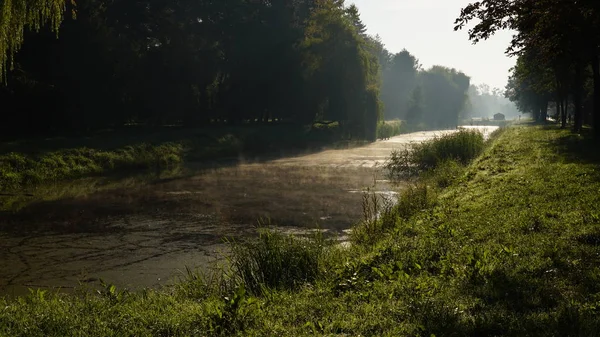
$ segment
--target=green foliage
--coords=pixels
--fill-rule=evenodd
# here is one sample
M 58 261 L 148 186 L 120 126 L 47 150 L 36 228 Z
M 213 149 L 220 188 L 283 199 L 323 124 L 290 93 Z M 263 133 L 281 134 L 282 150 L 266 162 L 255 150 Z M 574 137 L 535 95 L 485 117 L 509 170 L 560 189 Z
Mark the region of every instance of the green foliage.
M 332 1 L 323 1 L 319 7 L 313 12 L 307 25 L 305 37 L 301 44 L 307 66 L 307 80 L 311 85 L 310 89 L 311 95 L 308 100 L 312 105 L 309 111 L 319 111 L 318 115 L 321 119 L 339 121 L 341 129 L 350 138 L 354 137 L 359 139 L 376 140 L 376 127 L 382 111 L 379 95 L 379 66 L 377 57 L 370 52 L 371 45 L 357 29 L 357 19 L 352 9 L 347 12 L 340 2 Z
M 172 167 L 180 164 L 183 160 L 185 150 L 182 144 L 169 143 L 159 145 L 141 144 L 133 146 L 129 146 L 111 151 L 96 150 L 87 148 L 72 149 L 42 154 L 38 156 L 30 156 L 18 153 L 9 153 L 0 157 L 0 190 L 11 190 L 33 185 L 43 182 L 90 175 L 118 169 L 140 169 L 155 168 L 160 169 Z
M 420 170 L 426 170 L 436 168 L 443 162 L 449 160 L 456 160 L 462 164 L 466 164 L 480 154 L 484 147 L 484 140 L 483 136 L 479 131 L 465 130 L 461 130 L 455 133 L 435 138 L 431 141 L 415 144 L 412 148 L 411 156 L 414 162 Z
M 64 0 L 36 0 L 32 1 L 24 0 L 17 0 L 15 1 L 3 1 L 0 5 L 0 75 L 4 82 L 7 69 L 12 67 L 14 54 L 16 54 L 22 46 L 26 29 L 31 29 L 37 31 L 43 26 L 48 24 L 53 31 L 58 32 L 60 26 L 63 19 L 66 5 L 68 2 Z
M 351 242 L 355 244 L 368 246 L 382 240 L 382 236 L 397 227 L 402 226 L 403 222 L 420 212 L 426 210 L 436 203 L 436 191 L 432 189 L 425 183 L 416 183 L 404 187 L 398 196 L 395 204 L 390 204 L 388 200 L 384 199 L 369 191 L 364 193 L 362 205 L 363 211 L 363 218 L 361 222 L 354 227 L 351 233 Z
M 385 166 L 390 176 L 395 179 L 412 176 L 427 171 L 435 169 L 443 164 L 453 166 L 447 161 L 456 161 L 464 165 L 477 156 L 483 151 L 485 142 L 482 134 L 478 131 L 466 130 L 461 130 L 454 133 L 435 138 L 426 142 L 414 144 L 409 149 L 397 150 L 393 151 Z
M 461 29 L 474 20 L 479 21 L 469 29 L 469 38 L 476 43 L 489 37 L 499 30 L 512 29 L 516 31 L 507 50 L 508 54 L 520 56 L 507 85 L 507 97 L 514 101 L 523 112 L 533 114 L 535 121 L 546 122 L 549 101 L 553 101 L 561 118 L 562 127 L 566 127 L 568 101 L 573 100 L 574 131 L 580 132 L 585 121 L 589 122 L 585 115 L 583 106 L 590 104 L 594 116 L 600 116 L 600 72 L 598 46 L 600 37 L 596 32 L 600 26 L 600 7 L 596 1 L 583 1 L 573 4 L 560 1 L 540 1 L 528 0 L 513 2 L 502 0 L 486 0 L 472 3 L 466 6 L 456 20 L 455 30 Z M 600 117 L 594 119 L 594 129 L 600 136 Z M 586 92 L 586 82 L 593 82 L 593 92 Z
M 419 62 L 416 57 L 406 50 L 404 50 L 396 54 L 390 56 L 389 64 L 383 69 L 382 76 L 382 99 L 386 109 L 384 114 L 387 119 L 406 119 L 407 111 L 410 95 L 417 83 L 418 74 L 420 69 Z
M 464 166 L 458 162 L 454 160 L 450 159 L 451 160 L 445 160 L 437 164 L 436 163 L 436 167 L 426 174 L 425 174 L 423 178 L 434 184 L 437 188 L 446 188 L 452 185 L 463 172 Z
M 541 121 L 545 121 L 546 117 L 549 99 L 551 98 L 554 90 L 555 82 L 553 75 L 548 67 L 540 63 L 537 58 L 533 53 L 529 53 L 518 58 L 516 66 L 512 70 L 512 74 L 508 81 L 506 94 L 509 99 L 515 103 L 519 110 L 528 113 L 532 113 L 535 120 Z
M 226 0 L 217 2 L 187 0 L 157 4 L 149 0 L 143 0 L 135 6 L 123 1 L 91 0 L 77 5 L 77 20 L 67 19 L 61 24 L 60 40 L 44 31 L 34 35 L 15 59 L 16 69 L 8 73 L 8 87 L 0 87 L 0 98 L 9 110 L 0 128 L 3 137 L 86 135 L 102 129 L 112 129 L 131 124 L 147 126 L 182 125 L 187 127 L 250 124 L 254 123 L 305 126 L 324 120 L 338 122 L 344 137 L 375 141 L 377 123 L 382 117 L 378 58 L 373 52 L 374 45 L 365 32 L 357 7 L 332 0 L 317 1 L 309 0 L 275 3 Z M 9 9 L 36 3 L 19 0 L 2 3 Z M 55 55 L 57 60 L 49 68 L 39 55 Z M 39 8 L 44 15 L 54 15 L 56 8 Z M 48 1 L 45 5 L 57 4 L 61 1 Z M 4 37 L 0 42 L 0 51 L 5 41 Z

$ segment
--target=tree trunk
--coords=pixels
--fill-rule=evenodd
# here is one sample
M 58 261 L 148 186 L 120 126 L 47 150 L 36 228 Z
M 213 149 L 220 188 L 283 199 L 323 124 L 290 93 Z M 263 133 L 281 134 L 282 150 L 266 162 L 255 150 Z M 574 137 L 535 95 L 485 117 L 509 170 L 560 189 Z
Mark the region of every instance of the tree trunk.
M 573 131 L 576 133 L 580 133 L 582 129 L 583 121 L 583 116 L 581 107 L 578 104 L 575 109 L 574 120 L 574 127 Z
M 573 90 L 573 102 L 575 106 L 574 109 L 574 127 L 573 131 L 577 133 L 581 131 L 583 123 L 583 111 L 582 107 L 583 85 L 583 81 L 582 74 L 583 70 L 581 65 L 577 64 L 575 66 L 575 74 Z
M 581 131 L 583 123 L 583 113 L 581 95 L 581 90 L 576 90 L 573 96 L 573 101 L 575 106 L 574 113 L 574 127 L 573 131 L 577 133 Z
M 546 99 L 542 104 L 542 109 L 540 115 L 541 113 L 541 120 L 542 122 L 546 122 L 548 114 L 549 100 Z
M 565 94 L 564 86 L 563 85 L 565 82 L 560 79 L 562 78 L 557 75 L 556 80 L 557 105 L 557 118 L 560 118 L 561 128 L 566 128 L 567 121 L 566 106 L 565 100 L 568 100 L 568 95 Z
M 535 109 L 535 117 L 534 115 L 535 120 L 542 123 L 546 121 L 547 115 L 547 110 L 549 102 L 546 100 L 540 99 L 538 104 Z
M 561 128 L 566 128 L 567 122 L 567 111 L 568 101 L 568 97 L 561 99 L 560 103 L 561 113 L 560 118 L 561 116 Z
M 594 134 L 596 138 L 600 138 L 600 67 L 598 55 L 598 49 L 594 48 L 592 59 L 593 81 L 593 103 L 592 101 L 593 109 L 593 120 Z
M 541 121 L 540 120 L 540 112 L 541 110 L 537 104 L 531 109 L 531 111 L 533 120 L 537 122 Z

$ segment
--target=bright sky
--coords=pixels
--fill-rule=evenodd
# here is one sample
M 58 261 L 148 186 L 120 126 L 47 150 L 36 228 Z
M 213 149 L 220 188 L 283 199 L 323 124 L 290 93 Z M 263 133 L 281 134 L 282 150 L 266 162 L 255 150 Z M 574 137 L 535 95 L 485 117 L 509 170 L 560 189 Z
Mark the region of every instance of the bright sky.
M 468 40 L 468 34 L 466 30 L 454 32 L 454 20 L 459 16 L 461 8 L 476 0 L 346 0 L 347 4 L 355 3 L 359 9 L 363 23 L 367 25 L 369 34 L 374 35 L 378 33 L 389 51 L 395 53 L 405 48 L 419 59 L 424 68 L 428 68 L 434 64 L 459 69 L 471 77 L 471 82 L 475 84 L 486 83 L 492 88 L 497 87 L 504 89 L 509 73 L 509 69 L 516 63 L 515 58 L 509 58 L 504 54 L 513 33 L 505 31 L 497 33 L 488 40 L 474 45 Z

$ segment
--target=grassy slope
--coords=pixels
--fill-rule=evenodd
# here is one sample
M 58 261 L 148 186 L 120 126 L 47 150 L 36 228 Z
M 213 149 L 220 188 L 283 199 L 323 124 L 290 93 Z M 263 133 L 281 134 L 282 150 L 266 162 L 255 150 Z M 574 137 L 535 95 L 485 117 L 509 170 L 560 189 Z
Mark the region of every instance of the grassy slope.
M 492 335 L 593 336 L 600 329 L 600 174 L 593 146 L 566 131 L 536 127 L 510 127 L 448 188 L 442 191 L 428 190 L 431 206 L 404 220 L 398 210 L 384 218 L 388 230 L 373 244 L 357 244 L 347 251 L 330 251 L 318 264 L 320 280 L 294 290 L 270 290 L 257 297 L 231 290 L 214 291 L 198 280 L 189 280 L 170 292 L 152 291 L 136 294 L 122 294 L 109 288 L 103 296 L 71 297 L 37 294 L 18 301 L 0 301 L 0 335 L 54 336 L 75 335 L 117 336 L 172 335 L 270 335 L 291 336 L 321 334 L 371 335 L 474 336 Z

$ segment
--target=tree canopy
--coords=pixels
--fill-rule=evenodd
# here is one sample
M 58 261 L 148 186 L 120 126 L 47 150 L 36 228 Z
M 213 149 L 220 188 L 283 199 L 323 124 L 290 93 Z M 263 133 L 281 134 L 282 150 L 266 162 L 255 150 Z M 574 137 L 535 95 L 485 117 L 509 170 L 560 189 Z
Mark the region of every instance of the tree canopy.
M 3 17 L 13 18 L 2 21 L 1 30 L 10 37 L 1 39 L 6 62 L 12 63 L 12 57 L 26 36 L 28 41 L 14 60 L 14 70 L 7 73 L 7 86 L 0 90 L 0 97 L 15 109 L 8 117 L 6 132 L 10 133 L 18 125 L 27 124 L 30 117 L 39 122 L 29 133 L 62 129 L 83 131 L 132 123 L 160 125 L 184 123 L 191 125 L 215 122 L 240 123 L 280 120 L 295 123 L 311 123 L 318 120 L 338 120 L 349 134 L 374 139 L 376 121 L 382 116 L 379 95 L 379 60 L 371 52 L 372 44 L 355 6 L 346 7 L 342 1 L 324 0 L 270 1 L 229 0 L 218 1 L 190 0 L 168 1 L 147 0 L 135 1 L 90 0 L 77 6 L 77 19 L 69 16 L 62 20 L 66 4 L 58 1 L 47 7 L 31 6 L 32 2 L 4 2 Z M 40 30 L 39 34 L 27 33 L 27 26 Z M 50 23 L 49 29 L 44 28 L 44 23 Z M 60 29 L 59 39 L 54 35 Z

